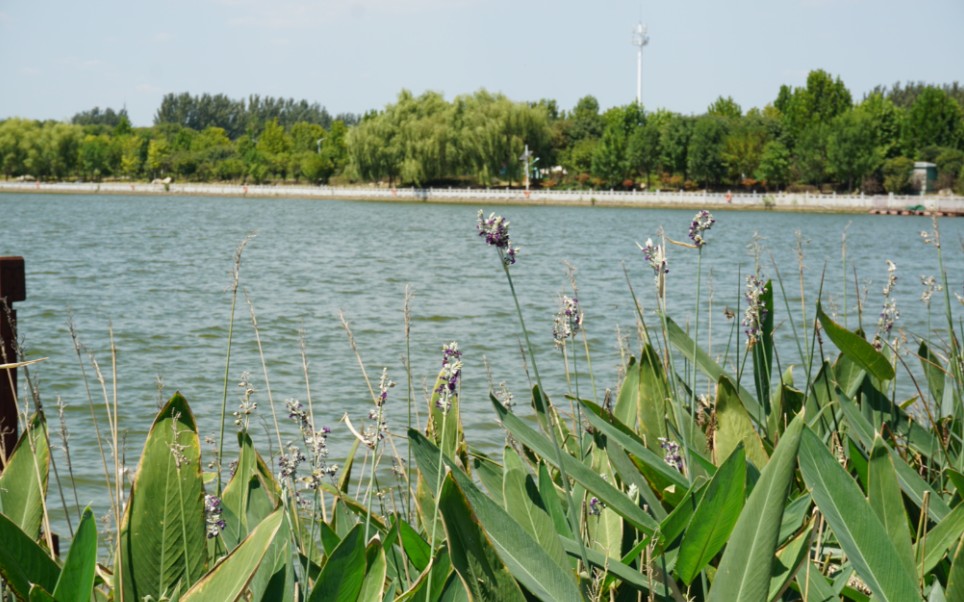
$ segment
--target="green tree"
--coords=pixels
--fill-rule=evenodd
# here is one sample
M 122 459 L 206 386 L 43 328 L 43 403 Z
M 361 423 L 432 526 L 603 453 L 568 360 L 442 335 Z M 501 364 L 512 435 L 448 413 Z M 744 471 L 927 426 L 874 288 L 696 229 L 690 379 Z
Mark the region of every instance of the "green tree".
M 752 177 L 760 162 L 764 147 L 769 140 L 770 132 L 768 120 L 760 111 L 753 109 L 745 117 L 735 119 L 729 118 L 730 127 L 724 142 L 722 157 L 731 178 L 737 182 Z
M 851 94 L 838 76 L 835 80 L 824 70 L 815 70 L 808 74 L 807 82 L 805 88 L 796 88 L 791 91 L 786 86 L 782 87 L 774 104 L 784 116 L 788 132 L 794 139 L 807 129 L 816 123 L 827 123 L 835 117 L 850 109 L 853 103 Z
M 17 177 L 27 174 L 26 160 L 29 147 L 28 141 L 33 138 L 38 127 L 36 122 L 29 120 L 13 118 L 0 122 L 0 165 L 6 178 Z
M 106 134 L 95 135 L 89 134 L 84 137 L 79 149 L 80 161 L 80 166 L 85 179 L 91 181 L 99 181 L 104 177 L 113 173 L 116 162 L 112 152 L 111 139 Z
M 712 187 L 720 184 L 726 173 L 726 168 L 723 157 L 725 143 L 729 130 L 726 119 L 713 115 L 707 114 L 697 118 L 689 144 L 688 157 L 688 166 L 689 174 L 703 186 Z
M 398 128 L 385 113 L 369 115 L 349 131 L 348 138 L 348 149 L 351 175 L 356 179 L 373 182 L 388 180 L 389 184 L 394 184 L 399 172 L 401 160 L 401 148 L 396 142 Z
M 132 133 L 121 137 L 118 141 L 120 149 L 120 173 L 129 178 L 136 178 L 140 176 L 145 163 L 147 148 L 149 142 L 136 133 Z
M 964 149 L 964 113 L 958 103 L 940 88 L 929 86 L 922 90 L 908 111 L 904 131 L 905 149 L 912 153 L 918 153 L 927 146 L 937 146 Z
M 155 179 L 167 177 L 172 171 L 172 154 L 171 146 L 166 137 L 157 137 L 149 141 L 148 145 L 146 166 L 150 173 L 152 179 Z
M 949 189 L 953 190 L 956 186 L 958 175 L 964 165 L 964 151 L 952 148 L 944 148 L 936 157 L 934 161 L 937 167 L 937 176 L 936 187 L 938 190 Z
M 257 150 L 267 163 L 269 174 L 284 179 L 288 176 L 287 171 L 291 146 L 291 140 L 285 131 L 284 127 L 279 124 L 277 119 L 272 119 L 266 122 L 256 144 Z
M 789 149 L 779 140 L 771 140 L 763 146 L 757 171 L 757 177 L 765 182 L 768 189 L 773 188 L 783 188 L 789 183 L 791 172 L 791 157 Z
M 708 107 L 707 114 L 713 115 L 733 120 L 739 120 L 742 116 L 742 109 L 739 104 L 734 101 L 732 97 L 726 97 L 720 96 Z
M 643 126 L 634 130 L 627 144 L 627 158 L 631 169 L 634 169 L 643 175 L 648 183 L 652 173 L 661 169 L 661 143 L 659 126 L 656 120 L 652 118 L 647 120 Z
M 865 125 L 873 132 L 874 143 L 876 147 L 880 148 L 885 158 L 891 158 L 899 155 L 901 133 L 903 126 L 904 112 L 881 93 L 877 92 L 869 95 L 858 105 L 857 110 L 869 117 Z
M 458 98 L 453 116 L 461 168 L 482 184 L 489 185 L 497 179 L 522 182 L 522 163 L 519 159 L 527 146 L 532 154 L 539 159 L 550 154 L 551 131 L 545 106 L 512 102 L 502 94 L 494 95 L 482 89 L 473 95 Z
M 636 131 L 641 131 L 645 118 L 640 105 L 635 103 L 608 110 L 603 118 L 606 125 L 599 143 L 594 150 L 590 169 L 593 176 L 609 187 L 620 186 L 634 175 L 628 151 L 629 141 Z
M 588 95 L 579 100 L 573 110 L 571 117 L 571 125 L 568 132 L 569 139 L 574 142 L 588 138 L 599 138 L 602 134 L 605 124 L 599 112 L 599 102 L 594 96 Z
M 870 125 L 870 116 L 863 112 L 852 110 L 838 116 L 832 123 L 828 141 L 827 156 L 831 170 L 841 182 L 845 182 L 848 190 L 853 190 L 860 185 L 863 179 L 879 167 L 883 159 L 883 152 L 876 144 L 876 137 Z
M 662 157 L 661 162 L 665 169 L 671 173 L 681 174 L 684 180 L 687 178 L 689 166 L 688 155 L 690 140 L 693 132 L 694 118 L 673 113 L 667 113 L 661 120 L 660 134 Z
M 810 184 L 819 186 L 825 182 L 827 178 L 829 162 L 827 155 L 827 151 L 830 129 L 827 123 L 817 122 L 812 124 L 802 131 L 797 138 L 793 153 L 794 159 L 793 169 L 797 180 Z
M 883 183 L 884 188 L 888 193 L 901 194 L 910 191 L 911 177 L 914 165 L 914 161 L 909 158 L 900 156 L 885 160 L 882 165 Z

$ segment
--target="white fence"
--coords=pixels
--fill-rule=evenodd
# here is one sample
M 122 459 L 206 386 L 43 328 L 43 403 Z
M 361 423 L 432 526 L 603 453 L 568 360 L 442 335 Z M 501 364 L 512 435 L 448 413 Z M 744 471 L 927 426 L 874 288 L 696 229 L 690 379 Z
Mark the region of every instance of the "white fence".
M 964 197 L 948 196 L 781 193 L 768 194 L 752 193 L 734 193 L 589 190 L 549 190 L 436 188 L 396 188 L 369 186 L 345 187 L 311 186 L 267 186 L 179 183 L 72 183 L 0 182 L 0 192 L 111 194 L 199 195 L 274 198 L 347 199 L 358 200 L 503 204 L 627 206 L 648 207 L 724 208 L 892 213 L 899 213 L 913 210 L 941 214 L 964 215 Z

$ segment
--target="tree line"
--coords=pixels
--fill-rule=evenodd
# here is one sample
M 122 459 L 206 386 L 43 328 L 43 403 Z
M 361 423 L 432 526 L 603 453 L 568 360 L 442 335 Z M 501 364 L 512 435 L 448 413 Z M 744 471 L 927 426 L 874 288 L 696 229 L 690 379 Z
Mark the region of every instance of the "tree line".
M 148 180 L 170 177 L 176 180 L 265 183 L 379 183 L 395 186 L 513 186 L 528 178 L 533 186 L 569 188 L 827 190 L 901 193 L 909 191 L 914 161 L 928 161 L 937 164 L 936 189 L 964 190 L 964 90 L 956 83 L 942 86 L 917 83 L 875 88 L 857 103 L 840 78 L 815 69 L 802 87 L 782 86 L 772 103 L 745 111 L 730 97 L 719 97 L 701 115 L 686 115 L 662 109 L 651 112 L 634 103 L 602 110 L 594 96 L 585 96 L 569 111 L 561 110 L 555 101 L 520 102 L 484 90 L 447 100 L 435 91 L 416 96 L 404 89 L 392 105 L 361 115 L 331 115 L 317 103 L 253 95 L 241 101 L 221 95 L 168 94 L 163 99 L 151 127 L 132 127 L 125 110 L 95 109 L 77 114 L 69 123 L 11 118 L 0 122 L 0 172 L 6 178 L 100 181 L 106 179 Z

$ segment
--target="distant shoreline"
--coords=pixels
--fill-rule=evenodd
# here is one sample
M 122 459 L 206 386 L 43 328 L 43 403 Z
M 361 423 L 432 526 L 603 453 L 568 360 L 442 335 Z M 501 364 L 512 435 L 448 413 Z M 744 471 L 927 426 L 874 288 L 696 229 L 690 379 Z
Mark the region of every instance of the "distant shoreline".
M 452 203 L 498 205 L 595 206 L 615 207 L 768 210 L 794 212 L 857 213 L 911 215 L 964 216 L 964 197 L 957 196 L 883 195 L 850 195 L 798 193 L 734 193 L 592 190 L 531 190 L 504 188 L 475 189 L 463 188 L 396 188 L 384 186 L 331 187 L 327 186 L 267 186 L 234 184 L 166 183 L 61 183 L 0 181 L 0 193 L 140 195 L 152 196 L 208 196 L 269 199 L 274 198 L 400 202 Z

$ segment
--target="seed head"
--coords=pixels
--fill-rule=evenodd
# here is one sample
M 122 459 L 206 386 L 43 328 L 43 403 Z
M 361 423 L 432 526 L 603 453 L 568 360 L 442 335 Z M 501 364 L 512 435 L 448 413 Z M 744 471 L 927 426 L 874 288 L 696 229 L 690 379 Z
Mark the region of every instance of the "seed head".
M 499 251 L 505 265 L 513 265 L 516 261 L 516 255 L 518 250 L 511 245 L 509 234 L 509 221 L 502 216 L 498 216 L 493 213 L 487 218 L 484 217 L 484 212 L 479 209 L 477 228 L 479 236 L 483 238 L 487 244 L 496 247 Z
M 715 222 L 715 220 L 710 212 L 705 210 L 700 210 L 694 217 L 689 229 L 689 237 L 697 248 L 701 248 L 707 243 L 703 237 L 703 233 L 709 230 Z

